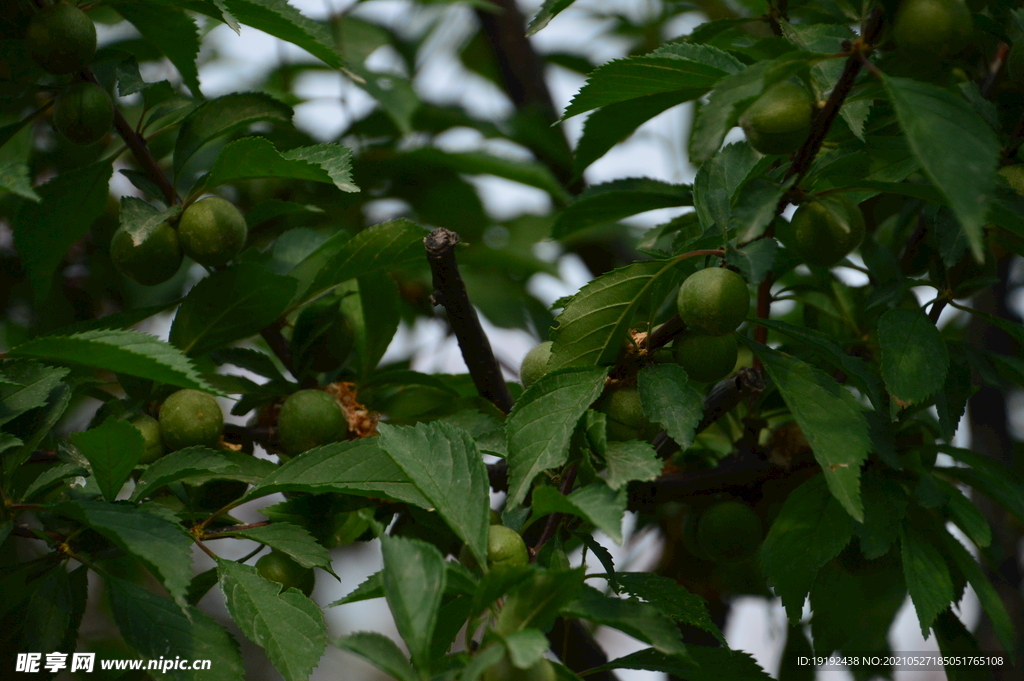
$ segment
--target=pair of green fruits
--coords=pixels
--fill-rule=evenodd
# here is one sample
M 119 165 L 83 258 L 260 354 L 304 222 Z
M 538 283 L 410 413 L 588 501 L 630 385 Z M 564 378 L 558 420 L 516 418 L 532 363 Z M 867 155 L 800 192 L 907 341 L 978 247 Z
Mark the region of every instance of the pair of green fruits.
M 214 396 L 198 390 L 184 389 L 171 394 L 161 405 L 158 420 L 144 414 L 135 417 L 129 421 L 142 434 L 145 448 L 140 463 L 150 465 L 166 453 L 193 446 L 218 447 L 224 424 L 222 412 Z
M 225 265 L 241 252 L 249 233 L 244 216 L 233 204 L 219 197 L 208 197 L 192 204 L 183 212 L 176 228 L 168 222 L 131 229 L 124 226 L 115 231 L 111 241 L 110 254 L 115 267 L 123 274 L 143 285 L 155 285 L 167 281 L 178 271 L 185 255 L 204 266 L 217 267 Z
M 764 536 L 761 520 L 749 506 L 736 501 L 725 501 L 709 507 L 701 513 L 691 513 L 687 515 L 683 529 L 683 540 L 687 550 L 699 558 L 725 564 L 741 562 L 752 558 L 760 547 Z

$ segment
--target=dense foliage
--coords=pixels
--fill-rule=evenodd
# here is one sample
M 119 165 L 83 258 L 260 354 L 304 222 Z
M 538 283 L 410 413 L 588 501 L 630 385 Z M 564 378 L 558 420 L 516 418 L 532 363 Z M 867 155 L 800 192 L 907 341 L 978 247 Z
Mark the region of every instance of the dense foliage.
M 196 603 L 218 587 L 237 626 L 289 681 L 306 680 L 330 643 L 360 656 L 399 681 L 611 679 L 614 669 L 650 669 L 691 681 L 768 679 L 748 654 L 727 648 L 721 632 L 732 595 L 779 596 L 791 622 L 781 679 L 812 679 L 793 654 L 887 653 L 886 635 L 908 594 L 921 626 L 946 655 L 979 651 L 955 607 L 971 584 L 987 626 L 1007 661 L 1021 652 L 1018 551 L 1024 517 L 1023 461 L 1014 442 L 969 450 L 955 437 L 970 400 L 1024 387 L 1023 329 L 1005 303 L 1009 279 L 1024 252 L 1024 65 L 1024 12 L 1006 0 L 652 2 L 649 13 L 604 13 L 607 36 L 628 45 L 628 56 L 598 66 L 579 54 L 536 52 L 528 41 L 573 0 L 547 0 L 528 26 L 512 2 L 408 2 L 402 28 L 354 9 L 317 22 L 281 0 L 104 0 L 80 3 L 9 0 L 0 14 L 0 338 L 0 608 L 5 666 L 18 653 L 92 649 L 113 657 L 213 659 L 210 671 L 171 670 L 173 678 L 238 679 L 245 675 L 237 641 Z M 686 152 L 697 171 L 691 186 L 634 176 L 586 187 L 584 171 L 650 119 L 688 102 L 695 110 Z M 237 31 L 259 29 L 307 51 L 309 60 L 282 64 L 249 90 L 206 99 L 198 77 L 206 31 L 222 23 Z M 380 541 L 384 568 L 332 606 L 384 597 L 406 647 L 369 630 L 329 642 L 321 606 L 308 597 L 350 543 Z M 499 88 L 512 104 L 500 120 L 421 97 L 421 67 L 456 15 L 476 27 L 451 49 L 477 81 Z M 327 144 L 292 124 L 301 75 L 328 72 L 359 86 L 377 103 Z M 431 376 L 380 361 L 400 326 L 432 314 L 443 305 L 471 373 Z M 557 272 L 539 241 L 580 255 L 596 278 L 549 310 L 527 286 L 533 274 Z M 550 212 L 496 219 L 467 177 L 491 174 L 547 193 Z M 619 571 L 594 531 L 621 544 L 626 511 L 664 540 L 656 573 Z M 505 382 L 473 310 L 500 327 L 528 329 L 543 341 L 522 366 L 523 386 Z M 568 143 L 543 78 L 555 66 L 587 75 L 564 117 L 588 114 L 580 140 Z M 123 641 L 78 640 L 90 572 L 101 578 L 103 602 Z M 591 637 L 594 626 L 616 627 L 650 647 L 610 662 Z M 643 233 L 620 222 L 648 210 L 686 207 L 680 216 Z M 456 154 L 435 140 L 467 129 L 489 144 Z M 167 341 L 131 328 L 160 314 L 172 317 Z M 949 679 L 991 678 L 1000 668 L 948 666 Z M 232 511 L 255 500 L 266 521 L 242 524 Z M 398 63 L 387 73 L 367 66 L 384 50 Z M 858 680 L 893 673 L 882 666 L 853 669 Z M 258 551 L 232 561 L 239 540 L 258 542 Z M 193 567 L 194 546 L 216 562 L 208 571 Z M 248 425 L 225 422 L 223 405 Z M 679 37 L 680 17 L 698 26 Z

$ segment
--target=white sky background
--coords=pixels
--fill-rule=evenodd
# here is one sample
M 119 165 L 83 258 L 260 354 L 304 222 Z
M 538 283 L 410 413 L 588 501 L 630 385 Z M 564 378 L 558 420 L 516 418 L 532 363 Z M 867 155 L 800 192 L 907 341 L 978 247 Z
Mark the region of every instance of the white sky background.
M 687 160 L 685 142 L 693 109 L 684 105 L 670 110 L 643 125 L 634 136 L 593 164 L 585 174 L 591 185 L 624 177 L 649 177 L 672 182 L 691 182 L 696 170 Z M 437 47 L 424 57 L 416 86 L 423 99 L 439 103 L 459 103 L 478 115 L 497 118 L 510 112 L 510 103 L 494 85 L 465 69 L 452 55 L 449 46 L 472 31 L 472 10 L 466 5 L 434 6 L 445 15 L 446 30 L 434 37 Z M 200 67 L 201 88 L 208 98 L 253 87 L 281 60 L 311 61 L 305 52 L 245 25 L 240 36 L 222 25 L 211 31 L 203 45 L 214 45 L 218 58 Z M 637 17 L 657 7 L 652 0 L 580 0 L 533 38 L 540 52 L 566 52 L 585 55 L 598 64 L 626 55 L 627 43 L 604 35 L 606 24 L 578 8 L 616 8 Z M 362 117 L 375 105 L 372 99 L 337 73 L 309 73 L 298 78 L 296 92 L 309 100 L 295 108 L 295 124 L 322 141 L 332 140 L 354 120 Z M 778 603 L 743 597 L 735 602 L 726 636 L 731 646 L 750 652 L 769 673 L 776 673 L 786 630 L 785 614 Z M 401 328 L 384 362 L 413 357 L 413 369 L 426 372 L 466 372 L 458 347 L 441 320 L 420 320 L 414 328 Z M 489 211 L 501 220 L 524 212 L 545 213 L 551 205 L 546 193 L 496 177 L 472 177 Z M 320 572 L 314 598 L 323 605 L 342 597 L 381 566 L 376 544 L 336 551 L 335 571 L 343 578 L 341 584 Z M 389 613 L 381 600 L 326 610 L 331 637 L 363 629 L 381 630 L 400 643 Z M 530 289 L 545 303 L 575 292 L 592 277 L 577 256 L 559 257 L 556 245 L 544 251 L 558 261 L 559 276 L 536 275 Z M 312 678 L 318 681 L 368 681 L 387 678 L 363 661 L 330 646 Z M 509 366 L 516 366 L 537 340 L 524 331 L 498 329 L 483 320 L 497 355 Z M 524 152 L 508 142 L 484 140 L 477 132 L 463 129 L 441 134 L 436 144 L 451 151 L 483 148 L 495 154 L 521 156 Z M 893 651 L 937 651 L 934 638 L 923 642 L 914 611 L 908 600 L 891 635 Z M 658 554 L 657 540 L 648 535 L 621 549 L 603 537 L 620 568 L 647 569 Z M 380 0 L 354 8 L 355 15 L 412 31 L 406 0 Z M 549 83 L 557 108 L 563 109 L 586 80 L 578 74 L 555 66 L 549 72 Z M 598 634 L 613 658 L 643 647 L 636 639 L 604 628 Z M 342 0 L 288 0 L 308 16 L 319 18 L 352 5 Z M 367 65 L 381 72 L 398 68 L 398 57 L 385 48 L 372 55 Z M 650 212 L 627 221 L 641 227 L 655 226 L 681 211 L 670 209 Z M 662 673 L 619 670 L 622 681 L 662 681 Z M 694 14 L 676 20 L 666 38 L 684 34 L 699 22 Z M 977 601 L 970 589 L 963 604 L 968 627 L 977 620 Z M 943 673 L 896 673 L 896 680 L 939 681 Z M 249 670 L 251 679 L 280 679 L 269 664 Z M 171 67 L 144 67 L 143 74 L 148 81 L 168 77 Z M 573 144 L 579 137 L 585 116 L 569 120 L 566 128 Z M 215 593 L 202 602 L 209 612 L 225 612 Z M 251 522 L 264 519 L 254 508 L 242 508 L 238 516 Z M 531 17 L 541 3 L 537 0 L 519 1 L 525 15 Z M 849 284 L 862 285 L 859 272 L 841 270 Z M 835 672 L 827 675 L 828 681 L 848 681 L 852 675 Z M 252 548 L 245 542 L 236 542 L 239 557 Z M 253 645 L 242 642 L 246 654 L 262 655 Z M 209 559 L 197 552 L 197 566 L 204 570 Z M 933 289 L 922 287 L 921 301 L 934 297 Z M 387 220 L 389 207 L 385 204 L 376 207 Z M 743 139 L 737 128 L 727 140 Z

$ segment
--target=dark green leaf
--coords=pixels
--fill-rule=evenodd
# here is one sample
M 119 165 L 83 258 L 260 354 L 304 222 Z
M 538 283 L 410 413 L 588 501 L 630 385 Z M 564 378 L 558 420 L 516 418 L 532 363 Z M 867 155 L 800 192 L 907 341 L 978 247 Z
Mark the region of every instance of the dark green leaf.
M 1024 487 L 1017 476 L 1000 462 L 969 450 L 945 446 L 938 449 L 967 465 L 971 468 L 952 467 L 934 469 L 937 471 L 961 481 L 990 498 L 1015 516 L 1020 522 L 1024 522 Z
M 634 599 L 625 599 L 606 596 L 592 587 L 585 586 L 582 597 L 570 603 L 561 610 L 563 614 L 615 628 L 651 645 L 660 652 L 667 655 L 682 656 L 687 655 L 687 648 L 683 644 L 678 626 L 651 604 Z
M 688 376 L 683 368 L 675 364 L 650 364 L 638 373 L 638 388 L 644 412 L 648 419 L 662 426 L 668 434 L 684 451 L 692 445 L 697 426 L 703 417 L 704 409 L 702 396 L 689 383 Z
M 71 435 L 71 440 L 90 463 L 93 475 L 105 499 L 114 502 L 118 493 L 143 455 L 145 443 L 141 432 L 127 421 L 108 419 L 98 427 Z
M 724 636 L 709 614 L 706 600 L 690 592 L 674 580 L 656 574 L 639 572 L 627 573 L 616 573 L 619 592 L 628 594 L 646 601 L 675 622 L 686 624 L 700 628 L 710 633 L 725 646 L 726 644 Z
M 402 651 L 394 641 L 384 635 L 374 632 L 356 632 L 337 640 L 335 644 L 341 649 L 346 650 L 363 658 L 385 673 L 399 681 L 418 681 L 419 678 Z
M 897 308 L 886 311 L 880 318 L 878 324 L 879 341 L 881 348 L 881 373 L 890 394 L 903 406 L 923 401 L 943 387 L 949 364 L 949 358 L 945 343 L 938 330 L 921 309 L 912 310 Z
M 118 1 L 113 4 L 120 14 L 138 29 L 145 40 L 151 43 L 165 55 L 178 70 L 184 83 L 196 98 L 201 98 L 196 62 L 200 47 L 198 29 L 193 19 L 181 9 L 173 6 L 151 3 Z
M 252 27 L 300 47 L 332 67 L 338 68 L 342 65 L 340 58 L 333 46 L 334 42 L 326 24 L 311 19 L 305 16 L 285 0 L 222 0 L 223 4 L 239 23 Z
M 29 168 L 26 164 L 18 162 L 14 163 L 8 163 L 0 164 L 0 192 L 9 192 L 31 201 L 38 202 L 42 200 L 32 187 Z
M 33 361 L 23 360 L 8 361 L 0 363 L 0 426 L 24 413 L 46 404 L 52 390 L 57 387 L 68 373 L 69 369 L 46 366 Z
M 396 537 L 382 537 L 383 569 L 383 583 L 385 594 L 399 632 L 409 648 L 414 666 L 422 671 L 428 668 L 431 662 L 431 643 L 444 589 L 446 575 L 443 556 L 434 546 L 421 541 Z
M 86 468 L 71 463 L 62 463 L 49 466 L 46 470 L 33 480 L 20 496 L 22 501 L 32 501 L 35 496 L 45 491 L 57 482 L 65 480 L 70 477 L 85 476 L 89 474 Z M 0 535 L 4 534 L 0 529 Z M 2 544 L 2 538 L 0 538 L 0 544 Z
M 81 566 L 69 574 L 63 564 L 58 564 L 35 584 L 25 609 L 25 618 L 23 623 L 22 644 L 27 650 L 56 651 L 74 649 L 78 636 L 78 632 L 88 595 L 87 567 Z
M 532 498 L 532 507 L 535 518 L 557 512 L 575 515 L 591 523 L 618 544 L 622 543 L 621 525 L 626 508 L 626 496 L 623 490 L 616 492 L 603 483 L 594 483 L 573 491 L 568 495 L 562 495 L 555 487 L 541 486 L 534 491 Z
M 609 223 L 654 209 L 692 205 L 692 194 L 689 185 L 678 185 L 646 178 L 626 178 L 591 187 L 584 192 L 557 217 L 551 234 L 555 238 L 562 238 L 583 229 Z
M 528 25 L 526 35 L 530 37 L 548 25 L 551 19 L 572 4 L 575 0 L 546 0 Z
M 390 344 L 399 326 L 400 320 L 400 299 L 398 289 L 393 278 L 385 272 L 374 272 L 358 278 L 358 295 L 345 296 L 341 303 L 342 310 L 352 322 L 356 329 L 355 345 L 362 375 L 367 376 L 374 370 Z
M 665 655 L 653 649 L 642 650 L 611 661 L 596 669 L 635 669 L 665 672 L 685 681 L 718 681 L 725 678 L 731 681 L 768 681 L 772 678 L 762 669 L 748 653 L 724 648 L 714 648 L 691 646 L 687 650 L 687 657 Z
M 905 522 L 901 528 L 900 537 L 902 562 L 905 580 L 910 597 L 915 607 L 923 635 L 928 636 L 932 623 L 937 615 L 948 608 L 951 602 L 956 599 L 952 579 L 945 558 L 929 537 Z
M 507 179 L 543 190 L 560 201 L 567 202 L 570 196 L 546 164 L 532 161 L 510 159 L 482 152 L 465 152 L 459 153 L 447 152 L 437 148 L 427 147 L 407 153 L 405 157 L 417 164 L 442 167 L 463 174 L 473 175 L 486 174 Z
M 652 481 L 660 475 L 664 464 L 658 457 L 652 446 L 648 442 L 634 441 L 608 443 L 604 456 L 607 466 L 607 485 L 614 490 L 622 489 L 629 481 Z
M 951 442 L 956 433 L 961 419 L 966 411 L 967 401 L 973 393 L 972 379 L 970 364 L 964 352 L 957 352 L 955 344 L 949 356 L 950 360 L 949 369 L 942 388 L 936 395 L 935 402 L 939 424 L 943 437 L 947 442 Z
M 726 250 L 726 261 L 737 268 L 747 281 L 752 285 L 759 285 L 771 270 L 775 260 L 779 244 L 773 238 L 763 238 L 754 241 L 741 248 L 730 248 Z
M 384 597 L 383 580 L 383 574 L 381 570 L 368 577 L 343 598 L 331 603 L 328 607 L 332 607 Z
M 149 466 L 139 479 L 131 497 L 131 501 L 137 501 L 149 496 L 151 492 L 177 481 L 187 481 L 192 484 L 197 484 L 214 479 L 237 480 L 252 484 L 256 484 L 278 469 L 273 463 L 243 453 L 224 450 L 214 450 L 201 446 L 195 446 L 182 449 L 168 454 Z
M 351 176 L 351 150 L 338 144 L 322 144 L 306 147 L 299 147 L 280 153 L 269 140 L 261 137 L 247 137 L 228 144 L 221 150 L 205 182 L 205 188 L 209 189 L 224 184 L 229 184 L 241 179 L 262 178 L 281 178 L 325 183 L 330 184 L 345 192 L 358 192 Z
M 330 553 L 305 529 L 295 524 L 283 522 L 274 522 L 269 525 L 227 532 L 230 536 L 240 536 L 265 545 L 289 555 L 296 562 L 306 568 L 318 567 L 332 573 Z
M 982 549 L 991 545 L 992 531 L 985 516 L 979 508 L 955 486 L 940 479 L 934 480 L 946 498 L 946 509 L 951 519 L 975 545 Z
M 865 558 L 872 560 L 882 557 L 897 540 L 901 523 L 905 515 L 909 500 L 903 488 L 893 479 L 883 475 L 876 470 L 869 470 L 861 481 L 865 515 L 864 522 L 855 526 L 854 531 L 860 540 L 860 548 Z
M 544 630 L 550 625 L 563 607 L 575 600 L 583 587 L 584 570 L 580 569 L 538 571 L 529 579 L 520 582 L 510 593 L 498 616 L 495 629 L 499 634 L 506 636 L 516 631 L 532 628 Z

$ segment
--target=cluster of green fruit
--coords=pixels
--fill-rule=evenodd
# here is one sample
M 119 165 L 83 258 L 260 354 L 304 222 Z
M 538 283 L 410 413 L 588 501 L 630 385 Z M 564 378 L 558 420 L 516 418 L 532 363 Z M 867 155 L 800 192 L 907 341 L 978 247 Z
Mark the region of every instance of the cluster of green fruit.
M 142 285 L 155 285 L 167 281 L 177 272 L 186 254 L 197 263 L 211 267 L 224 266 L 244 248 L 248 233 L 247 223 L 241 212 L 229 202 L 219 197 L 208 197 L 192 204 L 185 209 L 176 225 L 166 222 L 134 228 L 122 225 L 113 235 L 110 247 L 111 260 L 120 272 Z
M 716 504 L 699 513 L 692 512 L 687 515 L 683 528 L 683 542 L 689 552 L 698 558 L 715 562 L 728 564 L 741 562 L 754 556 L 761 545 L 764 535 L 761 520 L 749 506 L 736 501 L 724 501 Z
M 224 423 L 221 409 L 215 398 L 208 393 L 191 389 L 183 389 L 172 394 L 162 403 L 157 420 L 146 414 L 138 415 L 130 421 L 143 436 L 145 447 L 140 463 L 151 464 L 167 453 L 194 446 L 217 447 L 220 441 Z

